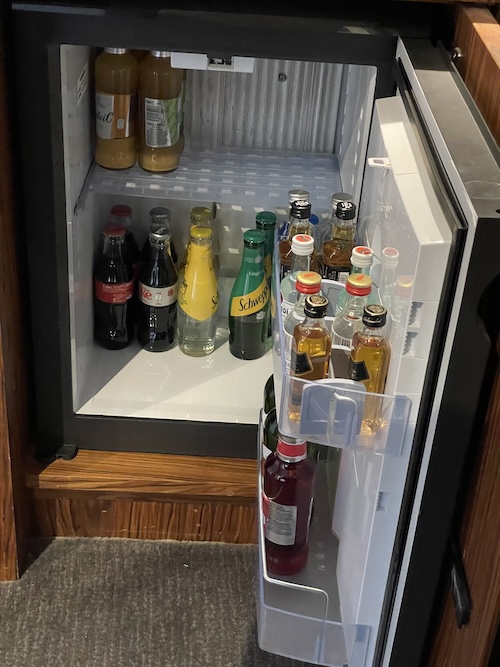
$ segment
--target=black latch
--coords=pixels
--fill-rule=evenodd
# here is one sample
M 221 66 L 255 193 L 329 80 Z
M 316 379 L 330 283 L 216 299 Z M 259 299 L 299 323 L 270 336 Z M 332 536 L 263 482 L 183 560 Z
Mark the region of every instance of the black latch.
M 469 623 L 472 608 L 472 601 L 458 541 L 457 537 L 451 537 L 449 542 L 450 562 L 450 584 L 451 592 L 455 607 L 456 618 L 458 629 Z

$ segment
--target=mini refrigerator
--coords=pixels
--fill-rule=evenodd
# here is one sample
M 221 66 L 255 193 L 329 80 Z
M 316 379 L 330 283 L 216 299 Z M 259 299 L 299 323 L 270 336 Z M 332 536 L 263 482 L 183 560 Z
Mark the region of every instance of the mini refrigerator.
M 500 289 L 500 153 L 443 47 L 430 39 L 435 27 L 433 10 L 384 4 L 374 10 L 364 3 L 343 4 L 322 13 L 314 8 L 234 3 L 26 0 L 12 3 L 12 53 L 22 198 L 24 203 L 23 236 L 27 248 L 39 456 L 47 460 L 84 448 L 232 457 L 260 457 L 262 392 L 267 378 L 274 373 L 280 431 L 338 450 L 338 477 L 332 499 L 327 464 L 319 464 L 308 565 L 296 578 L 276 578 L 266 571 L 261 523 L 257 607 L 258 643 L 267 651 L 320 665 L 358 667 L 421 666 L 428 625 L 442 571 L 462 475 L 476 447 L 497 357 L 494 343 L 499 333 L 498 296 Z M 241 260 L 243 230 L 254 227 L 256 211 L 274 210 L 280 221 L 287 217 L 287 193 L 292 187 L 309 190 L 314 213 L 327 217 L 333 192 L 350 192 L 359 208 L 357 240 L 372 247 L 376 259 L 372 275 L 377 286 L 382 248 L 392 246 L 399 250 L 398 274 L 409 278 L 390 331 L 391 358 L 385 394 L 379 397 L 383 425 L 368 442 L 359 425 L 366 397 L 358 386 L 338 380 L 303 385 L 300 423 L 286 420 L 290 380 L 283 367 L 281 312 L 277 308 L 273 349 L 256 361 L 241 361 L 228 354 L 225 317 L 230 291 Z M 188 358 L 176 349 L 153 355 L 134 345 L 112 353 L 93 343 L 93 262 L 111 206 L 118 203 L 133 207 L 134 233 L 141 244 L 147 236 L 149 209 L 162 204 L 171 208 L 173 238 L 181 248 L 187 241 L 189 209 L 199 204 L 213 207 L 219 244 L 220 340 L 212 356 Z M 102 47 L 169 50 L 174 66 L 187 69 L 184 126 L 186 145 L 176 172 L 152 175 L 135 166 L 122 172 L 103 169 L 94 162 L 94 60 Z M 335 301 L 336 285 L 325 283 L 323 288 Z

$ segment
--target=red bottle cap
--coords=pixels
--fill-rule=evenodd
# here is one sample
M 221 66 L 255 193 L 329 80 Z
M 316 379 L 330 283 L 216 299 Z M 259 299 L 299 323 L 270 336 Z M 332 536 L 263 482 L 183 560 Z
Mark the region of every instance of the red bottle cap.
M 310 271 L 302 271 L 297 274 L 296 283 L 296 290 L 303 294 L 317 294 L 321 289 L 321 277 L 318 273 Z
M 346 284 L 346 290 L 349 294 L 357 296 L 366 296 L 370 294 L 372 286 L 372 281 L 370 277 L 359 273 L 355 273 L 348 276 Z
M 104 229 L 104 234 L 109 237 L 113 238 L 117 238 L 125 235 L 126 231 L 124 227 L 117 223 L 108 223 Z
M 115 216 L 116 217 L 131 217 L 132 215 L 132 210 L 128 205 L 120 204 L 112 207 L 111 211 L 111 215 Z
M 277 449 L 277 453 L 290 461 L 302 460 L 307 454 L 307 441 L 297 440 L 284 436 L 280 436 L 278 440 Z

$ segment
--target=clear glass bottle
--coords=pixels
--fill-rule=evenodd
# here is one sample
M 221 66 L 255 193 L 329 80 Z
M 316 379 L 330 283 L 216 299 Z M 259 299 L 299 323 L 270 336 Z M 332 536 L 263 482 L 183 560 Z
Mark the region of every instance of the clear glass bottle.
M 366 275 L 370 275 L 371 268 L 373 263 L 373 252 L 368 246 L 357 246 L 353 248 L 351 256 L 351 267 L 350 274 L 359 273 Z M 347 292 L 345 288 L 339 292 L 335 310 L 335 315 L 337 315 L 345 308 L 347 301 Z M 368 298 L 367 303 L 378 303 L 377 295 L 373 289 Z
M 157 352 L 165 351 L 173 347 L 176 341 L 177 315 L 177 273 L 169 250 L 170 234 L 167 229 L 162 228 L 149 235 L 150 245 L 150 254 L 149 259 L 142 269 L 139 285 L 139 318 L 137 335 L 140 344 L 148 351 Z
M 211 208 L 199 206 L 191 209 L 190 216 L 189 229 L 191 229 L 195 226 L 207 227 L 212 229 L 212 213 Z M 178 265 L 179 281 L 180 282 L 186 264 L 189 248 L 189 238 L 182 258 Z M 212 235 L 212 255 L 214 256 L 214 238 Z M 217 269 L 216 258 L 214 257 L 214 267 L 217 276 Z
M 394 294 L 396 279 L 396 272 L 399 261 L 399 251 L 395 248 L 391 247 L 387 247 L 382 250 L 381 265 L 381 271 L 379 285 L 379 290 L 380 302 L 386 309 L 390 315 L 392 311 L 392 305 Z
M 328 300 L 325 296 L 317 295 L 307 295 L 304 308 L 305 320 L 295 326 L 292 342 L 290 377 L 305 380 L 316 380 L 323 379 L 328 377 L 331 347 L 332 343 L 329 330 L 324 320 L 327 310 Z M 290 387 L 291 391 L 288 410 L 290 420 L 298 422 L 300 418 L 303 386 L 303 382 L 292 379 Z
M 115 169 L 126 169 L 134 165 L 136 161 L 136 118 L 138 75 L 138 66 L 136 60 L 126 48 L 106 48 L 95 60 L 95 101 L 96 123 L 96 140 L 95 159 L 98 164 L 106 168 Z
M 212 230 L 206 227 L 193 226 L 190 232 L 190 248 L 186 265 L 183 275 L 182 281 L 179 285 L 178 300 L 178 337 L 180 350 L 190 356 L 205 356 L 211 354 L 215 348 L 219 297 L 216 277 L 213 266 L 213 261 L 211 248 Z
M 338 314 L 335 318 L 332 325 L 332 336 L 333 344 L 351 347 L 352 339 L 355 333 L 362 328 L 362 321 L 363 311 L 372 288 L 372 281 L 370 277 L 363 274 L 356 273 L 348 276 L 346 287 L 348 297 L 345 309 Z
M 169 172 L 178 167 L 183 145 L 181 138 L 181 131 L 183 124 L 183 94 L 184 70 L 172 68 L 169 51 L 151 51 L 139 64 L 139 150 L 138 157 L 140 166 L 147 171 L 156 172 Z
M 126 231 L 121 225 L 110 223 L 104 228 L 104 245 L 102 253 L 96 262 L 94 270 L 94 338 L 102 347 L 115 350 L 127 347 L 133 339 L 134 313 L 132 306 L 134 289 L 132 265 L 125 263 L 122 252 Z
M 244 234 L 244 248 L 241 266 L 230 296 L 229 307 L 229 345 L 231 353 L 236 357 L 247 360 L 255 359 L 264 355 L 268 348 L 268 319 L 270 315 L 270 292 L 264 268 L 264 246 L 265 238 L 263 232 L 259 230 L 247 230 Z
M 264 463 L 263 498 L 262 498 L 265 520 L 264 529 L 267 570 L 271 573 L 281 575 L 292 575 L 301 571 L 308 562 L 308 535 L 313 502 L 316 465 L 313 459 L 307 455 L 307 442 L 279 436 L 276 451 L 270 454 Z
M 291 208 L 291 216 L 289 229 L 287 238 L 279 242 L 280 266 L 280 279 L 281 281 L 289 270 L 290 272 L 293 258 L 291 246 L 293 237 L 298 234 L 306 234 L 312 237 L 313 229 L 309 219 L 311 211 L 311 206 L 309 202 L 303 201 L 297 201 L 292 203 Z
M 290 371 L 291 358 L 292 340 L 296 325 L 303 321 L 305 317 L 304 309 L 306 297 L 313 294 L 320 294 L 321 290 L 321 276 L 317 272 L 305 271 L 300 271 L 296 277 L 296 289 L 298 297 L 294 307 L 286 316 L 283 323 L 283 332 L 284 348 L 283 352 L 285 359 L 285 371 L 288 375 Z
M 289 233 L 289 227 L 291 220 L 291 206 L 293 202 L 298 201 L 310 201 L 310 195 L 308 191 L 300 189 L 293 189 L 288 192 L 288 212 L 287 219 L 283 221 L 280 225 L 278 229 L 278 241 L 287 240 Z
M 297 274 L 301 271 L 309 271 L 311 263 L 311 258 L 314 248 L 314 240 L 311 235 L 303 234 L 298 234 L 293 237 L 291 246 L 292 254 L 292 258 L 291 271 L 287 273 L 280 283 L 280 292 L 282 316 L 282 321 L 294 307 L 298 296 L 296 288 L 296 284 Z
M 324 237 L 322 247 L 322 273 L 324 278 L 335 280 L 341 282 L 345 282 L 350 270 L 350 258 L 354 245 L 355 229 L 356 207 L 353 203 L 344 203 L 342 202 L 337 205 L 335 216 L 331 226 L 331 232 Z
M 356 332 L 353 338 L 349 366 L 349 378 L 361 382 L 369 393 L 383 394 L 385 388 L 390 358 L 390 350 L 389 343 L 384 333 L 384 328 L 386 323 L 387 311 L 383 306 L 375 304 L 365 306 L 362 321 L 364 326 L 360 331 Z M 362 423 L 362 433 L 374 433 L 381 425 L 381 412 L 383 399 L 379 397 L 366 397 Z

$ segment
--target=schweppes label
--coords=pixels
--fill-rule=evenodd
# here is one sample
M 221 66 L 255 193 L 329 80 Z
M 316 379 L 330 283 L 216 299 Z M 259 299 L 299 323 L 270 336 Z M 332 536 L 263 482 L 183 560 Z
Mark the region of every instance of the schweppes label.
M 235 296 L 232 298 L 230 306 L 230 316 L 240 317 L 256 313 L 263 309 L 269 301 L 270 295 L 270 289 L 268 285 L 267 278 L 264 276 L 263 280 L 257 288 L 248 294 Z

